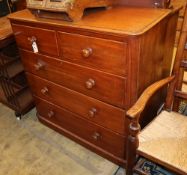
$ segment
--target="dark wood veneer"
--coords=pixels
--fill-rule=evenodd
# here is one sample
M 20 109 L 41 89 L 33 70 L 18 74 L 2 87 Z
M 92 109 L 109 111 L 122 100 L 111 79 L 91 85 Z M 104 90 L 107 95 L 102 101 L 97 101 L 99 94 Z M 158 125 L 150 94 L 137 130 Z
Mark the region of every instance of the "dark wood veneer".
M 42 53 L 54 56 L 58 56 L 58 50 L 56 34 L 54 30 L 49 30 L 40 28 L 36 28 L 28 26 L 21 26 L 16 24 L 12 24 L 13 31 L 15 35 L 16 40 L 19 47 L 22 48 L 32 51 L 32 44 L 31 40 L 33 36 L 34 37 L 38 46 L 39 53 Z
M 78 65 L 72 64 L 68 62 L 53 58 L 30 52 L 21 49 L 22 58 L 28 58 L 22 60 L 27 71 L 46 79 L 51 81 L 82 93 L 86 95 L 91 96 L 100 100 L 114 105 L 120 107 L 124 108 L 125 93 L 124 89 L 126 85 L 126 78 L 117 76 L 110 74 L 104 72 L 98 71 Z M 91 87 L 87 87 L 90 79 L 94 80 L 94 85 Z M 116 87 L 118 89 L 116 92 Z
M 96 69 L 105 71 L 111 73 L 123 76 L 127 74 L 127 70 L 125 69 L 127 64 L 126 57 L 127 47 L 127 43 L 123 42 L 119 42 L 110 40 L 102 39 L 91 37 L 76 34 L 60 32 L 59 31 L 58 35 L 61 53 L 61 57 L 63 61 L 64 60 L 68 61 L 89 67 Z M 84 53 L 87 52 L 87 55 Z
M 117 132 L 124 134 L 125 131 L 124 126 L 125 128 L 124 122 L 125 124 L 125 111 L 121 109 L 108 104 L 102 102 L 93 98 L 89 97 L 66 88 L 62 86 L 60 86 L 51 82 L 40 78 L 31 74 L 27 73 L 27 78 L 28 76 L 29 83 L 34 94 L 35 95 L 47 101 L 49 101 L 53 102 L 53 103 L 65 108 L 68 110 L 88 119 Z M 90 116 L 90 112 L 94 107 L 97 111 L 94 117 Z
M 124 154 L 124 143 L 125 137 L 113 133 L 108 130 L 105 129 L 83 119 L 68 111 L 48 103 L 42 100 L 40 100 L 36 98 L 36 99 L 38 114 L 53 123 L 62 127 L 67 130 L 84 139 L 88 141 L 97 146 L 102 148 L 118 157 L 123 158 Z M 51 116 L 50 114 L 52 111 L 53 115 Z

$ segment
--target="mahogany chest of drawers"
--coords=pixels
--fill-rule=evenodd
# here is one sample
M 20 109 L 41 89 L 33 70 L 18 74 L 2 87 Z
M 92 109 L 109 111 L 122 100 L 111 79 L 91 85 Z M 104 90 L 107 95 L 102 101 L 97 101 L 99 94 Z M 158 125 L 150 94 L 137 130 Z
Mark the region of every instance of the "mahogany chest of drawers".
M 25 69 L 27 73 L 27 77 L 35 99 L 39 120 L 43 123 L 103 156 L 119 164 L 125 164 L 126 138 L 128 120 L 125 115 L 126 111 L 136 100 L 144 89 L 153 82 L 158 80 L 169 74 L 173 49 L 176 25 L 178 13 L 170 10 L 145 8 L 123 7 L 116 7 L 109 10 L 95 12 L 85 16 L 81 21 L 75 23 L 45 19 L 37 19 L 27 10 L 20 11 L 9 16 Z M 38 53 L 33 52 L 32 46 L 33 42 L 38 46 Z M 161 98 L 158 96 L 153 104 L 161 104 Z M 154 111 L 155 106 L 148 109 Z M 144 115 L 143 119 L 146 119 L 148 115 Z

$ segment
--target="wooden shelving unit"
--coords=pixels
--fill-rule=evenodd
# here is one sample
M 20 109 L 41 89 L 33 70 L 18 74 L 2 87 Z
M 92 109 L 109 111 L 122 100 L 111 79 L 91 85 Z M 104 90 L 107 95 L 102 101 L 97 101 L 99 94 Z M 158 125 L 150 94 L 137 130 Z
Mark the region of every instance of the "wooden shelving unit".
M 1 102 L 14 110 L 15 110 L 15 114 L 18 119 L 21 119 L 21 116 L 30 110 L 34 105 L 32 95 L 29 88 L 28 87 L 24 71 L 23 66 L 20 59 L 18 50 L 16 44 L 14 40 L 10 40 L 13 42 L 7 42 L 7 46 L 5 43 L 0 49 L 0 100 Z
M 28 87 L 23 67 L 20 59 L 19 52 L 16 45 L 9 20 L 5 17 L 1 17 L 0 20 L 0 74 L 0 102 L 1 102 L 14 110 L 16 115 L 18 119 L 20 119 L 22 115 L 29 111 L 34 105 L 32 95 Z

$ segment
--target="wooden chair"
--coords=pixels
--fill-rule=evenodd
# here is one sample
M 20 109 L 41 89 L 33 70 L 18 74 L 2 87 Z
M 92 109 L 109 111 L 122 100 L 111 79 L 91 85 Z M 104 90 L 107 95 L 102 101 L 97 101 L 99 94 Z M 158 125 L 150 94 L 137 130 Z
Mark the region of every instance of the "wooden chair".
M 162 165 L 176 174 L 187 175 L 187 117 L 173 111 L 173 105 L 176 97 L 179 98 L 183 98 L 187 99 L 187 94 L 176 89 L 179 79 L 181 69 L 187 69 L 187 61 L 183 57 L 185 49 L 185 45 L 187 37 L 187 12 L 186 12 L 182 30 L 175 60 L 173 70 L 171 76 L 168 77 L 153 84 L 145 90 L 133 107 L 127 111 L 127 115 L 130 121 L 127 148 L 127 158 L 126 171 L 127 175 L 133 175 L 133 170 L 141 174 L 135 167 L 136 157 L 138 155 L 142 156 L 158 164 Z M 168 87 L 167 91 L 167 95 L 164 108 L 160 113 L 150 124 L 140 131 L 140 126 L 139 121 L 140 115 L 149 100 L 157 91 L 166 86 Z

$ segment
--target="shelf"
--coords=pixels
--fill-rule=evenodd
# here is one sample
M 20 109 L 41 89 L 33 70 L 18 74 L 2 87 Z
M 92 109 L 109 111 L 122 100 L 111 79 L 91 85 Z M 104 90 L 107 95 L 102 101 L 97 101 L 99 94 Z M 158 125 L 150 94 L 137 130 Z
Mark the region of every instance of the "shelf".
M 0 56 L 1 57 L 1 61 L 3 66 L 7 66 L 11 64 L 20 58 L 18 57 L 20 56 L 9 57 L 11 56 L 4 55 L 2 52 Z
M 4 79 L 2 82 L 1 80 L 0 88 L 0 92 L 1 90 L 0 95 L 0 100 L 7 101 L 8 98 L 12 98 L 10 97 L 14 95 L 12 94 L 16 94 L 18 93 L 22 90 L 21 88 L 16 86 L 12 84 L 9 83 L 11 82 L 6 82 Z
M 11 103 L 10 105 L 7 99 L 13 98 L 13 95 L 20 93 L 21 90 L 23 90 L 13 85 L 10 86 L 10 83 L 9 86 L 7 82 L 2 83 L 1 81 L 0 88 L 0 101 L 5 104 L 12 107 Z
M 27 108 L 30 108 L 28 107 L 33 106 L 33 101 L 34 103 L 33 98 L 31 92 L 29 88 L 26 88 L 20 92 L 17 96 L 17 99 L 20 106 L 20 110 L 23 111 Z
M 3 102 L 7 102 L 6 98 L 3 91 L 2 87 L 0 85 L 0 101 Z
M 3 48 L 1 52 L 5 55 L 9 56 L 10 57 L 14 57 L 19 55 L 19 51 L 15 42 L 11 44 L 10 44 Z
M 15 61 L 15 63 L 8 66 L 7 65 L 6 71 L 7 69 L 6 73 L 7 71 L 6 75 L 2 75 L 5 77 L 9 79 L 11 79 L 23 72 L 24 70 L 23 66 L 20 60 L 16 60 L 18 61 Z
M 1 50 L 1 55 L 0 55 L 2 63 L 3 66 L 7 64 L 10 64 L 16 60 L 20 58 L 19 53 L 19 52 L 15 43 L 14 43 L 10 44 L 10 45 L 6 47 Z
M 34 107 L 34 103 L 32 95 L 29 89 L 29 88 L 22 89 L 22 90 L 17 92 L 17 93 L 14 94 L 14 96 L 10 97 L 8 101 L 4 94 L 2 90 L 2 88 L 0 88 L 0 101 L 19 113 L 23 114 L 33 107 Z
M 20 73 L 18 76 L 17 76 L 12 79 L 12 83 L 17 87 L 22 88 L 28 87 L 27 78 L 26 80 L 25 72 Z
M 15 39 L 12 33 L 12 30 L 9 21 L 5 18 L 4 17 L 4 21 L 1 21 L 3 25 L 5 24 L 8 28 L 9 29 L 11 29 L 11 33 L 8 34 L 4 29 L 5 25 L 0 27 L 1 29 L 3 26 L 3 33 L 2 38 L 0 35 L 0 102 L 4 104 L 14 110 L 15 110 L 16 116 L 23 115 L 31 109 L 34 105 L 33 98 L 31 93 L 28 87 L 26 79 L 24 73 L 23 65 L 22 65 L 19 54 L 19 51 L 16 45 Z M 7 22 L 9 23 L 9 25 L 6 25 L 6 21 Z

